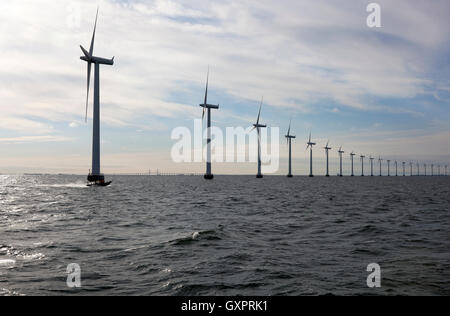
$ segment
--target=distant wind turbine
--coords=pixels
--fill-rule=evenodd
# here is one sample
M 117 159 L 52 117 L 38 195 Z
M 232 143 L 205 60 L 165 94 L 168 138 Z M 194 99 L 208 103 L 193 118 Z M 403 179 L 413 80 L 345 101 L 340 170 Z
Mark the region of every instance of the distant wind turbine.
M 287 140 L 289 148 L 289 170 L 288 177 L 291 178 L 293 177 L 292 172 L 292 139 L 294 139 L 297 137 L 290 134 L 291 130 L 291 123 L 290 121 L 288 132 L 286 136 L 285 136 Z
M 414 163 L 410 162 L 410 176 L 413 176 L 413 164 Z
M 424 164 L 424 175 L 427 176 L 427 164 Z
M 333 148 L 329 147 L 329 141 L 328 141 L 326 146 L 324 147 L 326 154 L 326 177 L 327 177 L 331 176 L 329 174 L 329 150 L 333 150 L 331 149 Z
M 403 175 L 405 178 L 406 174 L 406 162 L 402 162 L 403 170 Z
M 374 175 L 374 159 L 376 159 L 371 156 L 370 158 L 371 166 L 371 177 L 375 176 Z
M 93 138 L 92 161 L 92 170 L 88 176 L 88 180 L 90 187 L 91 185 L 106 186 L 112 183 L 110 182 L 105 182 L 105 176 L 101 173 L 100 160 L 100 65 L 114 65 L 114 57 L 111 59 L 100 58 L 93 55 L 96 30 L 98 15 L 98 8 L 97 11 L 93 34 L 89 51 L 87 51 L 81 44 L 80 47 L 84 55 L 79 58 L 87 63 L 87 87 L 86 110 L 85 120 L 87 121 L 89 95 L 92 64 L 95 66 L 94 75 L 94 91 L 93 114 Z
M 396 172 L 395 176 L 398 177 L 398 163 L 399 162 L 395 161 L 395 168 Z
M 353 151 L 350 155 L 351 159 L 351 176 L 354 177 L 354 156 L 356 155 Z
M 382 174 L 382 162 L 383 160 L 380 156 L 379 158 L 379 166 L 380 174 L 379 174 L 381 178 Z
M 253 130 L 255 129 L 257 130 L 258 140 L 258 170 L 257 177 L 258 179 L 263 178 L 263 176 L 261 170 L 261 128 L 265 128 L 268 126 L 266 125 L 260 124 L 261 111 L 264 99 L 262 99 L 261 102 L 257 119 L 256 124 L 253 125 Z
M 310 173 L 309 177 L 313 177 L 314 176 L 313 173 L 313 146 L 317 145 L 315 144 L 317 143 L 313 143 L 311 139 L 311 132 L 308 141 L 306 150 L 310 149 Z
M 417 163 L 417 176 L 420 176 L 420 165 L 421 164 Z
M 434 176 L 434 164 L 431 164 L 431 176 Z
M 391 160 L 387 160 L 388 170 L 388 177 L 390 177 L 390 164 Z
M 365 176 L 364 173 L 364 159 L 367 158 L 363 155 L 361 155 L 360 158 L 361 158 L 362 168 L 362 172 L 361 176 L 363 177 Z
M 208 99 L 209 79 L 209 75 L 210 71 L 208 66 L 208 68 L 206 84 L 204 102 L 205 103 L 198 105 L 203 108 L 203 113 L 202 118 L 203 120 L 205 116 L 205 112 L 207 112 L 207 153 L 206 172 L 203 179 L 210 180 L 214 179 L 214 175 L 212 173 L 212 167 L 211 148 L 211 144 L 212 140 L 211 139 L 212 135 L 211 126 L 211 109 L 219 109 L 219 105 L 214 105 L 208 104 Z
M 342 155 L 345 153 L 342 149 L 342 148 L 341 146 L 338 152 L 340 156 L 340 175 L 338 176 L 342 177 L 343 175 L 343 159 Z
M 438 176 L 441 176 L 441 167 L 442 166 L 438 165 Z

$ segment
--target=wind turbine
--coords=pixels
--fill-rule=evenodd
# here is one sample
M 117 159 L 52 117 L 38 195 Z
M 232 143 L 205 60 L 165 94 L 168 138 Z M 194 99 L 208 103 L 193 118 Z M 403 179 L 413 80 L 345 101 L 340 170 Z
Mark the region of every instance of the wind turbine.
M 338 150 L 340 157 L 340 175 L 338 176 L 342 177 L 343 175 L 343 160 L 342 155 L 346 152 L 342 151 L 342 147 L 340 147 L 339 152 Z
M 388 168 L 388 177 L 390 177 L 390 164 L 391 160 L 387 160 Z
M 361 158 L 362 168 L 362 172 L 361 176 L 364 177 L 364 159 L 367 158 L 363 155 L 361 155 L 360 158 Z
M 438 176 L 441 176 L 441 167 L 442 166 L 438 165 Z
M 92 161 L 92 169 L 88 177 L 89 185 L 106 186 L 112 183 L 110 182 L 105 182 L 105 176 L 101 173 L 100 162 L 100 65 L 114 65 L 114 57 L 111 59 L 100 58 L 93 55 L 97 23 L 98 15 L 98 8 L 97 11 L 93 34 L 89 51 L 87 51 L 81 44 L 80 47 L 84 55 L 79 58 L 87 63 L 87 87 L 86 110 L 85 120 L 87 121 L 88 106 L 90 85 L 90 81 L 92 64 L 95 66 L 94 91 L 93 114 L 93 138 Z
M 263 103 L 263 99 L 262 98 L 261 102 L 257 119 L 256 124 L 253 125 L 253 130 L 255 129 L 257 130 L 258 138 L 258 172 L 256 177 L 259 179 L 264 177 L 263 176 L 261 172 L 261 128 L 267 128 L 267 125 L 260 124 L 260 121 L 261 111 Z
M 313 177 L 313 155 L 312 157 L 313 150 L 313 146 L 317 145 L 315 144 L 317 143 L 313 143 L 311 139 L 311 134 L 310 132 L 309 140 L 307 144 L 307 146 L 306 150 L 310 149 L 310 173 L 309 177 Z
M 353 151 L 350 155 L 351 159 L 351 176 L 354 177 L 354 156 L 356 155 Z
M 420 165 L 421 164 L 417 163 L 417 176 L 420 176 Z
M 434 164 L 432 164 L 431 167 L 431 176 L 434 176 Z
M 373 165 L 374 161 L 374 159 L 371 155 L 370 159 L 371 163 L 371 177 L 375 176 L 374 175 L 374 169 Z
M 203 108 L 203 113 L 202 118 L 203 120 L 205 116 L 205 112 L 207 112 L 207 154 L 206 173 L 203 179 L 210 180 L 214 179 L 214 175 L 212 174 L 212 170 L 211 147 L 211 132 L 212 134 L 211 127 L 211 109 L 219 109 L 219 105 L 214 105 L 208 104 L 208 97 L 209 79 L 209 75 L 210 71 L 208 66 L 208 68 L 206 85 L 204 103 L 199 105 L 199 106 Z
M 380 171 L 380 178 L 382 175 L 382 162 L 383 160 L 380 155 L 379 160 L 379 165 L 380 169 L 379 167 Z
M 394 176 L 398 177 L 398 163 L 399 162 L 395 161 L 395 165 L 396 175 Z
M 445 176 L 447 176 L 447 164 L 445 167 Z
M 287 135 L 285 136 L 287 140 L 289 147 L 289 170 L 288 177 L 291 178 L 293 177 L 292 172 L 292 139 L 294 139 L 297 137 L 290 134 L 291 128 L 291 121 L 290 123 Z
M 403 168 L 403 175 L 405 178 L 406 174 L 406 162 L 402 162 Z
M 329 174 L 329 150 L 333 150 L 331 149 L 333 148 L 329 147 L 329 141 L 328 141 L 326 146 L 324 147 L 326 154 L 326 177 L 327 177 L 331 176 Z
M 410 176 L 413 176 L 413 164 L 414 163 L 410 162 Z
M 427 164 L 424 164 L 424 175 L 427 176 Z

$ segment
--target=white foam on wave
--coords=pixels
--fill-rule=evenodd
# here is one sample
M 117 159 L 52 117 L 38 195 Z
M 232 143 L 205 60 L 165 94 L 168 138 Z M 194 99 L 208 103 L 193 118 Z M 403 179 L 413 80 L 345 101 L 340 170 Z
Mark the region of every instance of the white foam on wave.
M 0 268 L 3 267 L 11 267 L 15 265 L 16 261 L 11 259 L 0 259 Z

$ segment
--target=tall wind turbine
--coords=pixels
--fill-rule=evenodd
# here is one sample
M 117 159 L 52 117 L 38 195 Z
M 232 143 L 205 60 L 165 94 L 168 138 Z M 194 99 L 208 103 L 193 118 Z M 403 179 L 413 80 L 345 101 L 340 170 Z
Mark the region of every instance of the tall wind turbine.
M 403 170 L 403 175 L 405 178 L 406 174 L 406 162 L 402 162 Z
M 362 172 L 361 176 L 364 177 L 364 159 L 367 158 L 363 155 L 361 155 L 360 158 L 361 158 L 362 168 Z
M 342 147 L 341 147 L 338 152 L 339 152 L 340 158 L 340 175 L 338 176 L 342 177 L 343 175 L 343 159 L 342 155 L 345 153 L 342 149 Z
M 215 179 L 212 173 L 212 169 L 211 146 L 211 132 L 212 134 L 211 127 L 211 109 L 219 109 L 219 105 L 214 105 L 208 104 L 208 100 L 209 78 L 209 66 L 207 76 L 205 94 L 204 103 L 199 105 L 199 106 L 203 108 L 203 113 L 202 120 L 205 116 L 205 112 L 207 112 L 207 153 L 206 174 L 204 175 L 204 179 L 209 180 Z
M 354 177 L 354 156 L 356 155 L 353 151 L 350 155 L 351 159 L 351 176 Z
M 315 144 L 317 143 L 313 143 L 311 139 L 311 132 L 308 141 L 306 150 L 310 149 L 310 173 L 309 177 L 313 177 L 313 154 L 312 156 L 313 150 L 313 146 L 317 145 Z
M 438 165 L 438 176 L 441 176 L 441 167 L 442 166 Z
M 374 159 L 376 159 L 371 156 L 370 158 L 371 166 L 371 177 L 375 176 L 374 175 Z
M 253 125 L 253 130 L 255 129 L 257 130 L 258 140 L 258 170 L 257 177 L 258 179 L 263 178 L 263 176 L 261 170 L 261 128 L 265 128 L 268 126 L 266 125 L 260 124 L 261 111 L 263 103 L 263 99 L 262 98 L 261 102 L 257 119 L 256 124 Z
M 390 177 L 390 164 L 391 160 L 387 160 L 388 170 L 388 177 Z
M 410 176 L 413 176 L 413 164 L 414 163 L 410 162 Z
M 84 55 L 79 58 L 87 63 L 87 87 L 86 110 L 86 122 L 87 119 L 91 72 L 92 64 L 95 66 L 94 91 L 93 114 L 93 138 L 92 161 L 92 169 L 88 177 L 89 185 L 94 185 L 105 186 L 110 184 L 111 182 L 106 183 L 104 176 L 101 172 L 100 163 L 100 65 L 114 65 L 114 57 L 111 59 L 107 59 L 94 56 L 93 54 L 98 14 L 98 8 L 97 10 L 94 29 L 89 51 L 88 51 L 80 45 L 80 47 Z
M 292 172 L 292 139 L 294 139 L 297 137 L 290 134 L 291 130 L 291 121 L 290 123 L 287 135 L 285 136 L 287 140 L 289 148 L 289 170 L 288 177 L 291 178 L 293 177 Z
M 396 172 L 395 176 L 398 177 L 398 163 L 399 162 L 395 161 L 395 168 Z
M 329 150 L 333 150 L 331 149 L 333 148 L 329 147 L 329 141 L 328 141 L 326 146 L 324 147 L 326 154 L 326 177 L 327 177 L 331 176 L 329 174 Z
M 379 163 L 380 177 L 382 176 L 382 162 L 383 160 L 380 156 L 379 159 Z
M 434 176 L 434 164 L 432 164 L 431 167 L 431 176 Z
M 445 176 L 447 176 L 447 164 L 445 167 Z
M 420 165 L 421 164 L 417 163 L 417 176 L 420 176 Z
M 427 176 L 427 164 L 424 164 L 424 175 Z

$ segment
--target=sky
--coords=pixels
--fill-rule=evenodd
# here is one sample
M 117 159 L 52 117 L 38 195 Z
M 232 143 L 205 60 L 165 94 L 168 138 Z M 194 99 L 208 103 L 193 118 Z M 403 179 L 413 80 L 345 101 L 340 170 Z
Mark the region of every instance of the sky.
M 265 99 L 261 119 L 270 127 L 280 127 L 280 174 L 286 173 L 287 146 L 283 137 L 292 118 L 292 131 L 297 137 L 293 143 L 294 173 L 307 174 L 309 165 L 306 144 L 310 131 L 317 146 L 314 151 L 315 173 L 323 173 L 325 168 L 325 146 L 328 140 L 333 149 L 330 154 L 332 175 L 337 172 L 339 146 L 345 150 L 345 166 L 348 173 L 349 152 L 393 160 L 443 164 L 450 163 L 450 19 L 450 2 L 446 0 L 378 0 L 381 10 L 381 28 L 367 27 L 367 5 L 374 1 L 354 0 L 247 0 L 188 0 L 122 0 L 84 1 L 17 0 L 0 2 L 0 173 L 65 173 L 86 174 L 91 167 L 92 117 L 92 93 L 88 123 L 84 121 L 86 90 L 86 63 L 80 60 L 80 44 L 89 48 L 97 5 L 100 9 L 94 55 L 107 58 L 115 57 L 115 66 L 101 66 L 102 168 L 105 173 L 144 173 L 157 170 L 168 172 L 204 172 L 204 163 L 174 163 L 170 152 L 176 141 L 170 137 L 176 127 L 194 128 L 194 119 L 201 119 L 202 111 L 198 104 L 203 101 L 207 68 L 211 67 L 209 102 L 215 104 L 220 103 L 221 109 L 213 112 L 213 125 L 221 128 L 250 126 L 255 122 L 261 97 Z M 214 165 L 214 172 L 224 174 L 252 174 L 257 171 L 254 163 L 222 163 Z

